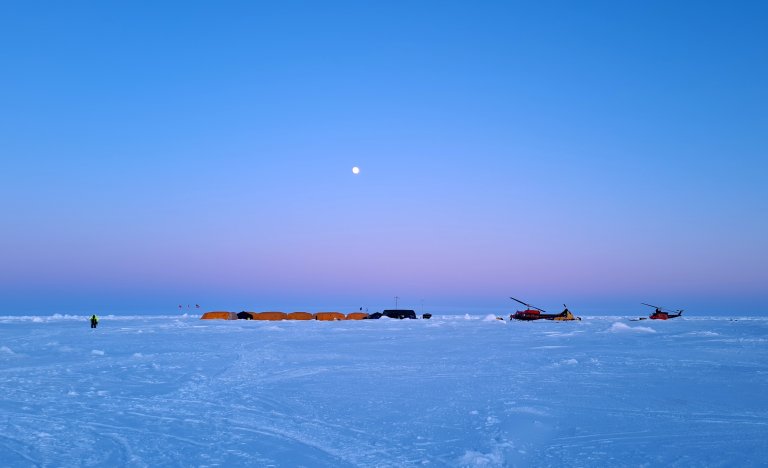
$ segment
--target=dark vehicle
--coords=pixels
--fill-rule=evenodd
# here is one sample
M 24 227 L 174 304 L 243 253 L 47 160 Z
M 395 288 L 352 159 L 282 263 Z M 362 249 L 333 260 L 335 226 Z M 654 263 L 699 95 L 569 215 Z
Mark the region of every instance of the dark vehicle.
M 382 313 L 384 316 L 395 319 L 417 319 L 415 311 L 411 310 L 405 310 L 395 309 L 393 310 L 384 310 Z
M 248 312 L 243 311 L 236 314 L 238 319 L 247 320 L 252 320 L 253 318 L 252 314 Z
M 370 315 L 364 319 L 379 319 L 384 315 L 380 312 L 376 312 Z
M 426 313 L 422 314 L 422 319 L 431 319 L 432 315 L 431 313 Z

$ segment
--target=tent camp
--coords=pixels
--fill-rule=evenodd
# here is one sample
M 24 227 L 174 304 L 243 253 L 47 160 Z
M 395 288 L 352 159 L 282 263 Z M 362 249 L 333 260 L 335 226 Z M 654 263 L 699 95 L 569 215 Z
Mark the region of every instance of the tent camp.
M 313 314 L 308 312 L 292 312 L 287 314 L 286 319 L 289 320 L 313 320 Z
M 324 321 L 329 321 L 344 320 L 347 318 L 344 314 L 337 312 L 319 312 L 314 315 L 315 320 Z
M 258 313 L 253 313 L 251 314 L 254 320 L 258 320 L 275 321 L 285 320 L 288 315 L 282 312 L 260 312 Z
M 238 316 L 235 312 L 214 311 L 211 312 L 207 312 L 202 315 L 200 319 L 207 320 L 211 320 L 215 319 L 222 320 L 237 320 Z

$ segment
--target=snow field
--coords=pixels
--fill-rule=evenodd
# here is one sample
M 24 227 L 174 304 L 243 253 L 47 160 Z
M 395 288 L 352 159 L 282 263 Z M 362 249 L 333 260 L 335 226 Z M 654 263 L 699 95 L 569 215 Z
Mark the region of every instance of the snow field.
M 768 388 L 768 320 L 689 319 L 631 322 L 624 318 L 586 317 L 580 322 L 500 322 L 489 316 L 435 316 L 431 320 L 315 322 L 201 321 L 194 317 L 103 317 L 98 329 L 90 330 L 86 317 L 0 317 L 0 418 L 0 458 L 5 466 L 340 466 L 758 466 L 768 460 L 768 402 L 763 398 Z

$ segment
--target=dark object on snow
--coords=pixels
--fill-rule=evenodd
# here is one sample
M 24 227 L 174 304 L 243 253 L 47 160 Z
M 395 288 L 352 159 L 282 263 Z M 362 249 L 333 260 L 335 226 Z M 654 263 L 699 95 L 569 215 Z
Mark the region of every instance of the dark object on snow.
M 99 321 L 96 315 L 95 314 L 91 316 L 90 320 L 91 328 L 97 328 L 98 322 Z
M 252 320 L 253 318 L 252 314 L 248 312 L 243 311 L 239 313 L 237 313 L 237 318 L 240 319 L 248 320 Z
M 376 312 L 374 313 L 369 315 L 366 319 L 379 319 L 384 315 L 380 312 Z
M 398 319 L 417 319 L 415 311 L 411 310 L 404 310 L 396 309 L 394 310 L 384 310 L 383 315 L 388 317 Z
M 422 319 L 429 319 L 433 316 L 432 315 L 431 313 L 425 313 L 423 314 L 422 315 Z

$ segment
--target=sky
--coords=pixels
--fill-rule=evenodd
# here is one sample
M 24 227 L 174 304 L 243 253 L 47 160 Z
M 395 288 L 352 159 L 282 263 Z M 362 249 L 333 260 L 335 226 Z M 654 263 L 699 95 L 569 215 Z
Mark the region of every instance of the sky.
M 0 314 L 176 312 L 179 304 L 200 304 L 205 310 L 379 310 L 398 306 L 436 312 L 514 311 L 513 295 L 547 310 L 566 303 L 577 313 L 646 313 L 641 301 L 704 314 L 768 314 L 768 5 L 764 2 L 473 2 L 433 1 L 299 2 L 8 2 L 0 9 Z

